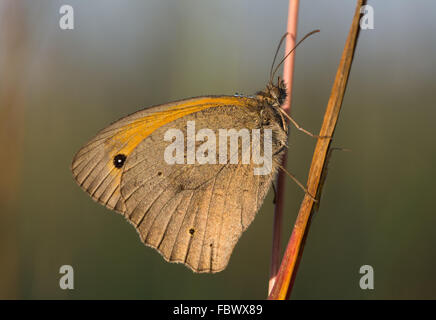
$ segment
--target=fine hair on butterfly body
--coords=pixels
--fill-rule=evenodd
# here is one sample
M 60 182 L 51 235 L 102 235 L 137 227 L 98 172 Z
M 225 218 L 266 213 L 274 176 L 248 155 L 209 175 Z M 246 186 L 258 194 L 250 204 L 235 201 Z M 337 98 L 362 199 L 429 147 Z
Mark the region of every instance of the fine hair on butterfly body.
M 144 109 L 122 118 L 102 130 L 76 153 L 70 167 L 77 184 L 96 201 L 121 214 L 135 227 L 143 243 L 154 248 L 169 262 L 183 263 L 195 272 L 214 273 L 226 268 L 233 250 L 239 238 L 252 222 L 275 178 L 287 145 L 287 125 L 280 107 L 286 97 L 286 85 L 279 77 L 276 85 L 272 83 L 273 72 L 271 78 L 265 89 L 252 96 L 204 96 L 177 101 Z M 165 132 L 175 128 L 185 133 L 187 121 L 195 121 L 196 128 L 217 131 L 221 129 L 249 130 L 272 130 L 272 170 L 266 175 L 253 175 L 253 169 L 258 165 L 252 161 L 248 163 L 185 164 L 168 164 L 164 159 L 165 148 L 170 143 L 164 139 Z M 264 146 L 259 144 L 260 153 L 264 152 Z M 188 143 L 185 137 L 184 146 Z

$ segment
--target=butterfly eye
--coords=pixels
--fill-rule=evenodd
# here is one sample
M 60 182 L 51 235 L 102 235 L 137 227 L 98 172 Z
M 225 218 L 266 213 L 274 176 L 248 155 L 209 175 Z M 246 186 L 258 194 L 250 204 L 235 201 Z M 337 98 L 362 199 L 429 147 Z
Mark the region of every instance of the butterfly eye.
M 114 165 L 116 168 L 120 168 L 124 165 L 126 158 L 127 157 L 123 154 L 119 154 L 115 156 L 113 161 Z

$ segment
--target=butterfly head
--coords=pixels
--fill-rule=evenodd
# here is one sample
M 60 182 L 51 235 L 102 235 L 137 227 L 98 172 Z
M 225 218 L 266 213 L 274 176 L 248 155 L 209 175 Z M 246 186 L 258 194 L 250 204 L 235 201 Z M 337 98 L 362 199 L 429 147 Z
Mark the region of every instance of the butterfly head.
M 288 131 L 287 123 L 283 115 L 284 112 L 281 107 L 285 100 L 287 96 L 286 84 L 279 76 L 276 85 L 271 81 L 267 84 L 266 88 L 262 91 L 257 92 L 256 97 L 259 103 L 262 108 L 270 109 L 270 112 L 277 121 L 276 123 L 281 123 L 282 130 L 287 133 Z
M 285 84 L 284 80 L 279 77 L 276 84 L 269 82 L 266 87 L 263 91 L 259 91 L 256 95 L 259 100 L 264 101 L 268 105 L 275 107 L 281 107 L 285 100 L 287 96 L 286 84 Z

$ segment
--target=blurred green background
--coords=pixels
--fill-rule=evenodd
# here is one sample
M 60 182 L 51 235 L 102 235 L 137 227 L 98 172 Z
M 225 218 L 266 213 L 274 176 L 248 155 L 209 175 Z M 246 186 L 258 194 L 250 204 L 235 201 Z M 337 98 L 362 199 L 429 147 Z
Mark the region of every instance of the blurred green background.
M 92 201 L 73 181 L 69 168 L 74 153 L 99 130 L 118 118 L 144 107 L 187 97 L 208 94 L 253 93 L 265 87 L 276 44 L 285 31 L 288 1 L 112 0 L 80 0 L 60 1 L 0 0 L 0 153 L 0 297 L 30 299 L 116 299 L 261 299 L 266 298 L 272 235 L 273 208 L 271 191 L 254 222 L 240 240 L 225 271 L 212 275 L 196 275 L 183 266 L 166 263 L 156 251 L 142 245 L 136 232 L 121 216 Z M 436 218 L 433 200 L 436 194 L 435 106 L 436 46 L 436 2 L 424 1 L 368 1 L 374 8 L 375 30 L 362 30 L 333 146 L 352 149 L 352 152 L 335 152 L 331 160 L 320 209 L 314 217 L 292 296 L 297 299 L 436 299 Z M 354 10 L 355 1 L 343 0 L 327 1 L 303 0 L 300 5 L 299 36 L 319 27 L 322 32 L 306 40 L 297 51 L 292 115 L 307 129 L 318 132 Z M 315 141 L 293 129 L 291 135 L 288 168 L 304 182 L 307 176 Z M 287 243 L 303 194 L 291 180 L 287 182 L 283 245 Z M 75 290 L 59 289 L 60 265 L 72 265 L 75 272 Z M 64 4 L 73 5 L 75 17 L 75 30 L 61 30 L 59 8 Z M 375 273 L 375 290 L 361 290 L 359 268 L 367 264 L 373 266 Z

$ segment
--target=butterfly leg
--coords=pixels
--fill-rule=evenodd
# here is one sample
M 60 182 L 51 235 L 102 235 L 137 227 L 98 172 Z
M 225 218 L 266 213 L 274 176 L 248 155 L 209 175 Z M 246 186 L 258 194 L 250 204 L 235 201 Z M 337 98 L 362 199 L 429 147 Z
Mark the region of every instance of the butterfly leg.
M 296 177 L 285 169 L 280 163 L 276 162 L 277 166 L 294 181 L 306 194 L 308 194 L 311 199 L 316 203 L 318 203 L 318 201 L 314 196 L 310 194 L 308 190 Z
M 280 112 L 300 131 L 314 138 L 319 139 L 319 138 L 324 139 L 330 139 L 333 137 L 329 136 L 322 136 L 316 135 L 305 129 L 298 124 L 291 116 L 286 113 L 283 109 L 279 108 Z

